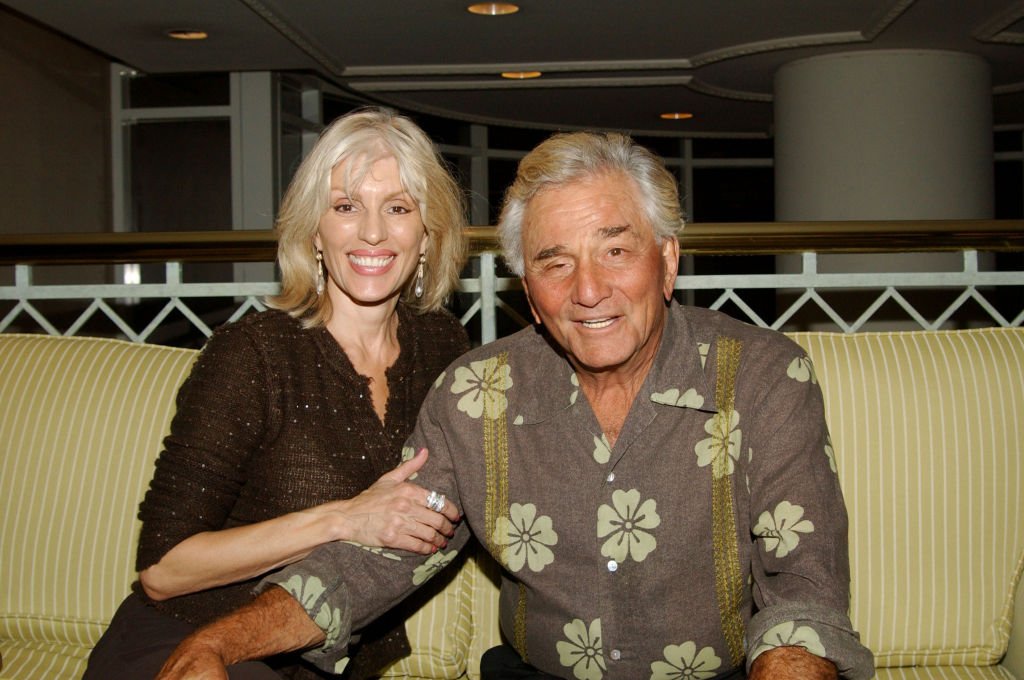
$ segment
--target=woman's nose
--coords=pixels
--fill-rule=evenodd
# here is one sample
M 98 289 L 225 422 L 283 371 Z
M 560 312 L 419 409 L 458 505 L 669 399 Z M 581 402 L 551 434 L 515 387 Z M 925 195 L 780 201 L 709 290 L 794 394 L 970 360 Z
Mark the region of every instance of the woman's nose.
M 387 239 L 387 229 L 386 224 L 382 216 L 372 211 L 368 211 L 365 216 L 360 222 L 358 235 L 361 240 L 371 245 L 376 245 Z

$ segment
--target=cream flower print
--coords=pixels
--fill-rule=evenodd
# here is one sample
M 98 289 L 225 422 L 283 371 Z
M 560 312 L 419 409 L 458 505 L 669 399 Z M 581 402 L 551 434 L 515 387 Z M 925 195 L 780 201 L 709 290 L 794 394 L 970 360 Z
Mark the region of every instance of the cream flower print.
M 767 552 L 775 551 L 777 558 L 783 558 L 795 549 L 800 541 L 799 533 L 810 533 L 814 531 L 814 524 L 809 520 L 802 519 L 804 512 L 803 508 L 788 501 L 783 501 L 778 504 L 773 512 L 763 511 L 760 516 L 757 523 L 752 530 L 754 534 L 764 539 L 764 547 Z
M 830 436 L 827 436 L 824 451 L 829 463 L 830 468 L 833 473 L 837 473 L 837 468 L 834 450 Z
M 538 517 L 535 505 L 514 503 L 510 506 L 509 515 L 499 517 L 495 524 L 493 543 L 504 546 L 501 553 L 503 563 L 511 572 L 518 572 L 526 565 L 532 572 L 539 572 L 554 561 L 554 554 L 550 547 L 556 544 L 558 539 L 557 533 L 553 529 L 551 517 L 544 515 Z
M 579 382 L 577 374 L 573 373 L 570 378 L 570 381 L 573 386 L 573 390 L 570 394 L 570 398 L 569 399 L 570 405 L 574 405 L 578 399 L 579 391 Z
M 340 542 L 353 545 L 383 558 L 396 561 L 401 561 L 401 557 L 393 553 L 387 551 L 381 547 L 377 547 L 367 546 L 354 541 L 345 540 Z
M 457 409 L 478 420 L 485 412 L 489 419 L 497 418 L 504 413 L 507 406 L 506 392 L 513 384 L 510 375 L 510 366 L 500 362 L 496 356 L 484 360 L 471 362 L 469 367 L 457 367 L 454 372 L 454 379 L 450 390 L 454 394 L 464 394 L 457 403 Z
M 299 575 L 293 575 L 282 586 L 292 597 L 296 599 L 324 632 L 326 637 L 324 647 L 334 646 L 340 636 L 341 630 L 341 613 L 339 609 L 330 607 L 326 600 L 321 603 L 318 609 L 316 605 L 324 596 L 326 589 L 320 579 L 314 575 L 304 578 Z
M 556 649 L 559 655 L 559 661 L 563 666 L 572 668 L 574 677 L 580 680 L 601 680 L 606 669 L 603 653 L 603 642 L 601 636 L 601 623 L 599 618 L 592 621 L 589 626 L 581 619 L 575 619 L 563 627 L 563 632 L 567 640 L 557 642 Z
M 813 384 L 817 384 L 817 379 L 812 362 L 808 356 L 801 356 L 792 360 L 787 369 L 787 376 L 799 382 L 805 382 L 809 381 Z
M 715 653 L 713 647 L 707 646 L 698 651 L 694 642 L 688 641 L 680 645 L 669 645 L 664 648 L 663 653 L 666 660 L 651 662 L 651 680 L 703 680 L 714 677 L 721 665 L 721 660 Z
M 694 408 L 700 409 L 704 403 L 704 397 L 697 393 L 696 389 L 692 388 L 681 394 L 679 388 L 672 388 L 661 393 L 653 393 L 650 398 L 652 402 L 676 406 Z
M 435 380 L 433 384 L 433 388 L 436 389 L 440 387 L 443 383 L 446 376 L 447 371 L 442 371 L 438 377 Z
M 820 640 L 818 633 L 813 628 L 806 626 L 797 627 L 795 622 L 790 621 L 778 624 L 767 631 L 762 637 L 760 642 L 751 655 L 751 662 L 761 654 L 774 648 L 786 646 L 798 646 L 819 657 L 826 657 L 826 651 Z
M 701 362 L 702 369 L 706 367 L 706 362 L 707 358 L 710 348 L 710 343 L 698 343 L 697 347 Z
M 594 443 L 594 447 L 593 456 L 595 461 L 599 464 L 605 464 L 610 460 L 611 450 L 611 446 L 606 436 L 603 434 L 599 437 L 595 436 L 593 439 Z
M 725 417 L 722 412 L 715 413 L 705 424 L 705 431 L 711 436 L 700 441 L 695 445 L 695 450 L 698 460 L 698 466 L 703 467 L 713 465 L 713 474 L 715 478 L 731 475 L 734 470 L 734 461 L 738 460 L 741 451 L 742 433 L 738 427 L 740 415 L 733 409 L 728 428 L 723 427 Z
M 440 551 L 434 554 L 425 562 L 414 569 L 412 580 L 413 584 L 418 586 L 424 583 L 438 573 L 454 559 L 458 553 L 455 549 L 447 553 Z
M 403 446 L 401 453 L 401 461 L 402 463 L 406 462 L 410 460 L 415 456 L 416 450 L 414 447 L 408 446 Z M 414 473 L 408 477 L 409 480 L 414 480 L 418 477 L 418 473 Z
M 629 558 L 637 562 L 643 561 L 657 546 L 656 538 L 647 531 L 657 528 L 660 524 L 660 518 L 656 511 L 656 501 L 652 499 L 641 501 L 640 491 L 633 489 L 628 491 L 616 490 L 612 495 L 612 505 L 601 505 L 598 510 L 597 538 L 608 537 L 601 547 L 601 555 L 622 562 Z

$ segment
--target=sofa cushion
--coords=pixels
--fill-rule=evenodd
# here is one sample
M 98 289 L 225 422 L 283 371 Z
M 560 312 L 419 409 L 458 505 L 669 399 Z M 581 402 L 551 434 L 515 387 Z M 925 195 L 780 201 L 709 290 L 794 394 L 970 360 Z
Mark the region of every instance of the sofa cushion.
M 875 680 L 1015 680 L 1013 676 L 1005 669 L 1000 666 L 960 666 L 924 666 L 901 668 L 886 668 L 877 670 Z
M 190 369 L 195 351 L 91 338 L 58 338 L 45 336 L 4 334 L 0 336 L 0 490 L 0 652 L 4 659 L 3 678 L 80 678 L 80 664 L 104 630 L 135 576 L 134 561 L 138 531 L 137 507 L 151 477 L 153 464 L 172 415 L 177 388 Z M 55 666 L 48 670 L 34 665 L 48 660 Z
M 461 566 L 454 564 L 429 582 L 401 605 L 407 615 L 406 630 L 412 651 L 409 655 L 390 665 L 382 674 L 382 679 L 399 678 L 415 680 L 464 678 L 466 674 L 470 641 L 472 634 L 472 592 L 477 576 L 475 566 L 463 557 Z
M 1024 559 L 1024 333 L 1019 328 L 959 331 L 792 335 L 809 352 L 821 381 L 839 474 L 849 510 L 852 584 L 851 617 L 874 654 L 878 667 L 996 664 L 1007 648 L 1014 591 Z M 895 673 L 884 677 L 969 677 L 947 674 L 918 676 Z M 1003 678 L 995 668 L 980 677 Z

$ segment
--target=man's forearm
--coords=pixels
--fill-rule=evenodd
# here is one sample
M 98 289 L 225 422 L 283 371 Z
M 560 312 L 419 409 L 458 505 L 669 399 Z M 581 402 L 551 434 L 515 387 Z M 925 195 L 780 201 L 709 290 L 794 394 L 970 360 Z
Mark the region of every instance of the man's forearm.
M 280 587 L 271 587 L 252 602 L 225 617 L 199 629 L 189 636 L 176 648 L 162 668 L 156 680 L 217 679 L 227 677 L 224 668 L 243 661 L 265 658 L 276 654 L 307 648 L 325 640 L 324 632 L 312 621 L 298 601 Z
M 838 676 L 836 666 L 830 661 L 814 655 L 799 647 L 780 647 L 764 652 L 756 658 L 751 668 L 749 680 L 836 680 Z

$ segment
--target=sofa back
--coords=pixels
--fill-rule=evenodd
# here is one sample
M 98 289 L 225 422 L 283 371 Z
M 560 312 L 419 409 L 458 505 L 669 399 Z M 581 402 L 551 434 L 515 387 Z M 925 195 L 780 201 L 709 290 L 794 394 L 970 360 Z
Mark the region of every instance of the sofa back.
M 809 351 L 823 390 L 835 457 L 849 512 L 852 585 L 851 617 L 866 643 L 875 653 L 877 666 L 994 665 L 1006 650 L 1015 598 L 1024 558 L 1024 328 L 989 330 L 840 334 L 810 333 L 791 336 Z
M 87 656 L 132 582 L 138 526 L 136 509 L 152 475 L 153 462 L 172 415 L 177 387 L 190 370 L 195 351 L 92 338 L 58 338 L 36 335 L 0 334 L 0 617 L 0 652 L 4 657 L 4 675 L 20 666 L 19 677 L 62 677 L 61 669 Z

